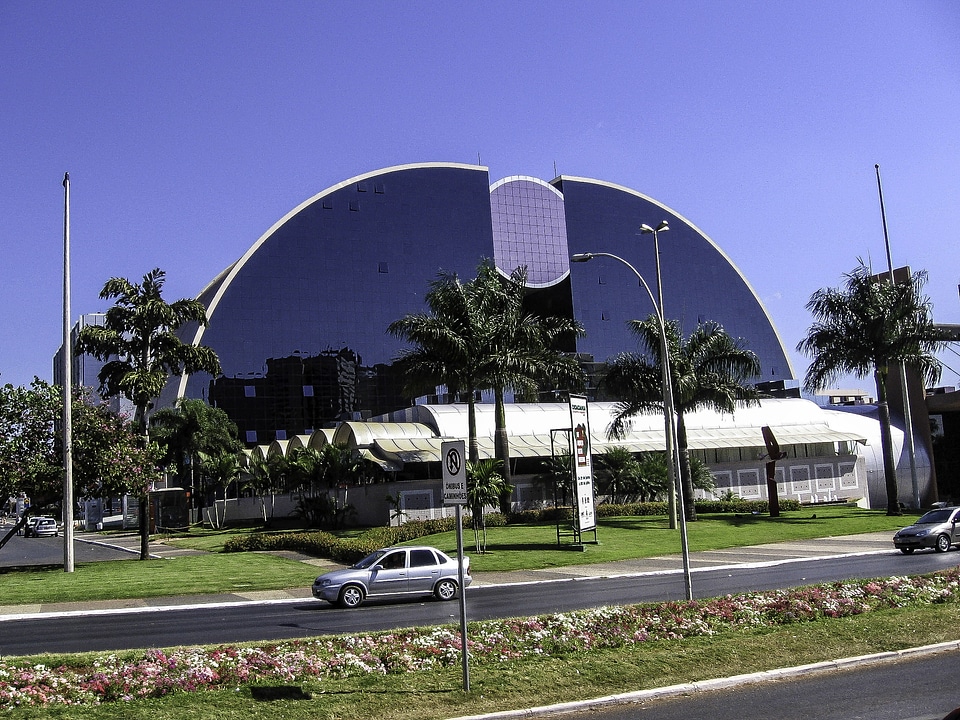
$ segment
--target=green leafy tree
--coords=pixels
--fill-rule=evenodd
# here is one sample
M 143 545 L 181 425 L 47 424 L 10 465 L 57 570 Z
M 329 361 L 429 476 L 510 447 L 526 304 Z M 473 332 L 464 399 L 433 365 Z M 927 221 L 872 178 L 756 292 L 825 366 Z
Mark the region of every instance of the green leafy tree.
M 300 493 L 297 512 L 307 520 L 308 525 L 317 526 L 329 523 L 336 528 L 343 524 L 353 510 L 346 500 L 348 486 L 359 484 L 363 474 L 363 461 L 357 449 L 340 444 L 328 444 L 320 449 L 306 448 L 298 450 L 290 460 L 290 473 L 294 489 Z M 344 489 L 344 497 L 341 503 L 339 496 L 340 489 Z
M 562 505 L 566 505 L 573 492 L 572 457 L 570 453 L 566 451 L 543 458 L 540 462 L 541 472 L 534 477 L 534 481 L 541 485 L 553 494 L 555 501 Z
M 558 317 L 543 318 L 525 311 L 522 303 L 526 290 L 526 271 L 522 268 L 505 278 L 489 259 L 479 265 L 475 280 L 463 284 L 455 274 L 442 274 L 431 285 L 425 299 L 430 312 L 407 315 L 389 326 L 388 332 L 414 345 L 397 358 L 404 365 L 409 389 L 414 395 L 445 384 L 453 394 L 465 395 L 468 406 L 468 456 L 473 463 L 479 460 L 475 404 L 477 391 L 493 390 L 495 402 L 495 455 L 503 464 L 503 472 L 509 486 L 509 450 L 505 410 L 505 391 L 512 390 L 519 396 L 533 395 L 543 387 L 580 387 L 583 382 L 583 374 L 574 358 L 563 354 L 558 348 L 562 341 L 582 334 L 582 327 L 575 321 Z
M 229 486 L 239 479 L 240 469 L 239 456 L 234 452 L 228 451 L 212 455 L 208 455 L 202 451 L 198 453 L 200 464 L 200 469 L 202 477 L 213 491 L 213 502 L 214 514 L 212 518 L 212 525 L 217 529 L 223 528 L 226 522 Z M 216 496 L 217 491 L 222 492 L 223 500 L 223 513 L 221 517 Z
M 615 504 L 619 501 L 624 501 L 628 498 L 639 494 L 639 484 L 641 468 L 639 461 L 630 451 L 621 446 L 611 446 L 597 457 L 598 472 L 596 474 L 604 492 L 610 496 L 611 502 Z
M 684 415 L 703 408 L 733 414 L 738 402 L 756 402 L 761 395 L 750 382 L 760 375 L 760 364 L 756 355 L 745 347 L 742 340 L 733 338 L 716 322 L 700 323 L 686 340 L 682 338 L 678 322 L 667 322 L 666 331 L 676 416 L 677 440 L 686 520 L 695 521 L 694 488 L 690 465 L 687 436 Z M 661 332 L 659 320 L 654 314 L 646 319 L 631 321 L 631 327 L 643 354 L 624 353 L 616 357 L 606 368 L 603 381 L 607 391 L 619 399 L 617 410 L 609 431 L 612 437 L 623 437 L 630 419 L 640 413 L 663 412 L 663 397 L 661 367 Z
M 161 297 L 166 273 L 156 268 L 144 276 L 141 283 L 135 284 L 124 278 L 112 278 L 106 282 L 100 294 L 100 299 L 116 301 L 105 313 L 104 324 L 87 326 L 80 331 L 76 345 L 76 352 L 90 355 L 105 362 L 98 375 L 101 396 L 108 398 L 118 396 L 127 397 L 135 407 L 134 421 L 142 431 L 145 446 L 149 439 L 147 414 L 155 398 L 159 396 L 169 377 L 174 374 L 190 374 L 203 371 L 215 375 L 220 374 L 220 365 L 214 350 L 185 343 L 175 334 L 185 323 L 194 322 L 207 325 L 206 310 L 200 300 L 182 299 L 169 304 Z M 140 560 L 149 560 L 148 498 L 146 493 L 139 498 L 139 518 L 141 545 Z
M 638 488 L 640 502 L 653 501 L 667 492 L 669 483 L 666 453 L 662 452 L 646 452 L 639 457 Z
M 229 452 L 240 453 L 241 449 L 237 427 L 222 409 L 212 407 L 202 400 L 181 398 L 175 407 L 160 408 L 150 416 L 150 437 L 164 450 L 163 461 L 165 466 L 173 466 L 181 486 L 190 488 L 192 503 L 199 497 L 196 474 L 200 453 L 213 456 Z
M 477 553 L 486 553 L 487 536 L 484 509 L 491 506 L 496 507 L 502 494 L 513 490 L 506 487 L 507 483 L 501 472 L 502 463 L 496 459 L 486 459 L 475 462 L 468 461 L 466 469 L 467 483 L 467 501 L 471 511 Z
M 31 511 L 35 513 L 60 504 L 63 496 L 63 454 L 61 429 L 62 389 L 35 378 L 29 388 L 6 385 L 0 388 L 0 493 L 4 497 L 24 497 L 31 502 Z M 74 496 L 80 499 L 122 494 L 133 494 L 160 478 L 157 447 L 143 445 L 140 436 L 129 420 L 111 411 L 105 405 L 92 403 L 78 388 L 74 395 L 72 407 Z M 17 530 L 16 526 L 0 542 L 0 548 Z M 25 513 L 20 524 L 27 522 Z
M 274 516 L 274 509 L 275 489 L 281 485 L 282 473 L 277 472 L 278 464 L 269 460 L 259 457 L 251 457 L 241 473 L 241 481 L 244 488 L 250 490 L 260 499 L 262 520 L 265 527 L 269 527 Z M 268 517 L 266 502 L 266 495 L 270 493 L 271 507 Z
M 505 406 L 505 391 L 512 390 L 517 397 L 536 397 L 541 389 L 580 389 L 584 383 L 584 374 L 575 357 L 560 351 L 561 342 L 583 336 L 583 326 L 573 319 L 557 316 L 540 317 L 525 310 L 523 301 L 526 293 L 526 268 L 518 268 L 506 279 L 491 262 L 487 261 L 480 265 L 475 283 L 483 296 L 492 299 L 493 310 L 481 375 L 484 387 L 493 390 L 495 406 L 495 457 L 501 461 L 505 487 L 511 487 L 512 477 Z M 500 511 L 506 514 L 510 509 L 510 495 L 506 494 L 500 497 Z
M 847 374 L 862 378 L 873 373 L 877 392 L 888 515 L 901 514 L 888 401 L 888 378 L 891 367 L 900 364 L 912 369 L 930 386 L 939 380 L 941 367 L 935 356 L 942 347 L 944 336 L 933 324 L 930 301 L 922 292 L 926 279 L 926 272 L 914 272 L 907 283 L 890 284 L 887 280 L 877 281 L 862 260 L 858 267 L 846 275 L 844 287 L 820 289 L 812 295 L 806 306 L 815 321 L 796 348 L 813 359 L 804 377 L 804 389 L 813 394 Z

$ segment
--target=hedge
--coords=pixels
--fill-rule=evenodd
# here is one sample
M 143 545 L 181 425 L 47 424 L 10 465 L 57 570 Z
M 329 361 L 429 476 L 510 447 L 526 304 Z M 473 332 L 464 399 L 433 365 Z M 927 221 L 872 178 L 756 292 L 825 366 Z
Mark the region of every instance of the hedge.
M 411 521 L 399 526 L 371 528 L 356 538 L 340 538 L 326 531 L 310 531 L 279 533 L 255 533 L 232 537 L 224 544 L 224 552 L 276 551 L 283 550 L 300 552 L 350 565 L 377 549 L 455 529 L 455 517 L 438 519 Z M 531 524 L 571 520 L 573 513 L 571 507 L 551 507 L 537 510 L 523 510 L 504 515 L 500 513 L 492 513 L 485 516 L 486 527 L 501 527 L 511 524 Z M 596 507 L 597 517 L 649 516 L 667 516 L 667 504 L 662 502 L 621 504 L 601 504 Z M 697 513 L 768 513 L 767 501 L 732 500 L 697 500 L 696 507 Z M 797 500 L 780 499 L 781 510 L 798 510 L 802 507 Z M 471 527 L 472 518 L 463 516 L 464 527 Z

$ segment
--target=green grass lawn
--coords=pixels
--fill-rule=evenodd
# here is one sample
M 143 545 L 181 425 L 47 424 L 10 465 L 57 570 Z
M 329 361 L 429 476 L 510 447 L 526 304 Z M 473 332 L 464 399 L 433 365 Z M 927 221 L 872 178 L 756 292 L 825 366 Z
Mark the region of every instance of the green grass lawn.
M 63 573 L 61 569 L 27 570 L 0 574 L 0 605 L 11 605 L 271 590 L 309 586 L 319 571 L 316 567 L 264 553 L 219 553 L 228 537 L 253 531 L 246 528 L 221 531 L 202 530 L 164 540 L 172 545 L 207 550 L 209 554 L 143 562 L 135 560 L 78 564 L 74 573 Z M 557 545 L 556 525 L 514 525 L 487 529 L 487 554 L 475 553 L 472 530 L 464 531 L 464 546 L 474 572 L 498 572 L 523 569 L 541 569 L 680 553 L 680 531 L 669 529 L 665 517 L 623 517 L 601 519 L 597 535 L 599 544 L 586 543 L 582 552 Z M 761 515 L 702 515 L 698 521 L 687 525 L 691 551 L 761 544 L 789 540 L 883 531 L 891 533 L 910 522 L 910 516 L 890 517 L 883 512 L 843 506 L 828 506 L 783 513 L 779 519 Z M 457 548 L 454 531 L 418 539 L 410 544 L 431 544 L 453 554 Z
M 471 568 L 474 572 L 553 568 L 681 553 L 679 530 L 671 530 L 665 517 L 621 517 L 600 519 L 597 535 L 598 544 L 593 544 L 593 533 L 585 534 L 583 551 L 571 550 L 567 538 L 559 548 L 555 524 L 488 527 L 485 554 L 476 554 L 473 530 L 464 530 L 464 552 L 471 557 Z M 690 551 L 717 549 L 814 538 L 876 532 L 889 532 L 891 537 L 896 530 L 910 523 L 912 516 L 890 517 L 884 511 L 842 506 L 824 506 L 815 508 L 781 513 L 781 517 L 775 519 L 765 515 L 702 514 L 697 521 L 687 524 Z M 407 543 L 418 544 L 426 542 L 452 554 L 457 549 L 454 531 Z
M 245 592 L 310 586 L 318 573 L 316 567 L 292 560 L 259 553 L 198 555 L 151 561 L 128 560 L 76 564 L 74 573 L 65 573 L 60 569 L 37 571 L 17 571 L 0 574 L 0 605 L 70 602 Z

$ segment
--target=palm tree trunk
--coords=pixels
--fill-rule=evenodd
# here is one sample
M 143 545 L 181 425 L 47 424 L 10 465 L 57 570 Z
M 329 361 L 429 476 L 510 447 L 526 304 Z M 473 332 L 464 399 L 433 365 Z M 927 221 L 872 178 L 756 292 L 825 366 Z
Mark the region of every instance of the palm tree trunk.
M 509 446 L 509 441 L 506 424 L 505 413 L 504 391 L 502 387 L 494 389 L 495 399 L 495 458 L 501 462 L 501 474 L 505 483 L 505 488 L 499 499 L 499 509 L 505 515 L 509 514 L 513 487 L 510 467 Z
M 468 404 L 468 449 L 469 461 L 474 462 L 479 461 L 479 447 L 477 435 L 476 406 L 474 391 L 471 387 L 469 391 Z
M 902 514 L 899 501 L 899 491 L 893 447 L 891 423 L 886 386 L 887 372 L 878 368 L 875 372 L 875 378 L 878 400 L 878 407 L 881 437 L 881 443 L 887 499 L 887 516 L 898 516 Z
M 688 440 L 682 412 L 677 412 L 677 441 L 680 469 L 680 480 L 683 490 L 683 510 L 687 521 L 696 521 L 697 517 L 695 505 L 694 490 L 689 459 Z

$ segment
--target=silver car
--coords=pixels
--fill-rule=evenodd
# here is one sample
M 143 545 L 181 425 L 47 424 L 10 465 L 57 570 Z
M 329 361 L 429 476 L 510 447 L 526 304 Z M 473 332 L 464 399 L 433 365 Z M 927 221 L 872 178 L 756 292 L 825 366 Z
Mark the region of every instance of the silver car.
M 433 595 L 440 600 L 452 600 L 459 590 L 458 562 L 436 548 L 422 546 L 418 547 L 393 547 L 377 550 L 349 568 L 333 571 L 317 577 L 312 587 L 313 597 L 347 608 L 358 607 L 366 598 L 425 595 Z M 463 557 L 464 586 L 469 585 L 472 579 L 469 573 L 469 557 Z
M 939 552 L 947 552 L 952 545 L 960 543 L 960 531 L 957 526 L 960 516 L 960 507 L 950 507 L 931 510 L 919 518 L 914 524 L 900 530 L 894 535 L 893 541 L 896 548 L 907 555 L 917 549 L 926 548 L 932 548 Z

